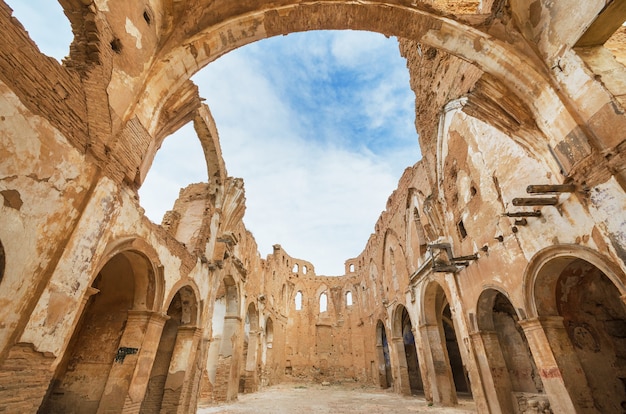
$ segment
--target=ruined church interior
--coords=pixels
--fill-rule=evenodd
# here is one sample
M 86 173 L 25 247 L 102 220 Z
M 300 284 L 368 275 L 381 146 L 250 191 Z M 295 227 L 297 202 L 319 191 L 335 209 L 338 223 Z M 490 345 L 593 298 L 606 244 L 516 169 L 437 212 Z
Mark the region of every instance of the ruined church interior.
M 626 0 L 58 0 L 74 34 L 68 55 L 61 63 L 43 54 L 5 2 L 0 0 L 0 409 L 2 413 L 195 413 L 198 408 L 237 400 L 238 396 L 295 381 L 314 383 L 351 381 L 401 395 L 419 395 L 435 407 L 455 407 L 460 397 L 471 398 L 478 413 L 626 413 Z M 227 174 L 216 122 L 191 77 L 224 54 L 266 38 L 315 30 L 362 30 L 397 38 L 400 55 L 405 59 L 415 100 L 415 129 L 422 158 L 406 168 L 358 256 L 346 259 L 343 276 L 318 275 L 306 257 L 290 257 L 289 246 L 278 245 L 264 258 L 243 221 L 246 205 L 244 181 Z M 190 123 L 205 156 L 208 181 L 187 186 L 159 224 L 147 219 L 137 195 L 164 140 Z

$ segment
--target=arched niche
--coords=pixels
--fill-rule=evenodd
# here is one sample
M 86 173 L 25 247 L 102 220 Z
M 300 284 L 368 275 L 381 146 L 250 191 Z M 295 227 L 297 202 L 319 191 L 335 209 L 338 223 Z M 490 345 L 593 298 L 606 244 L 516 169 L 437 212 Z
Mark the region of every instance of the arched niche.
M 532 287 L 531 308 L 541 320 L 552 320 L 561 329 L 549 329 L 549 338 L 558 336 L 559 341 L 567 344 L 553 350 L 565 385 L 574 400 L 578 399 L 575 384 L 584 384 L 598 412 L 618 412 L 626 406 L 626 376 L 622 367 L 626 367 L 626 306 L 624 302 L 624 274 L 614 265 L 592 250 L 573 246 L 568 248 L 550 249 L 539 253 L 530 264 Z
M 385 234 L 384 244 L 382 252 L 383 276 L 384 291 L 392 297 L 394 292 L 399 295 L 401 287 L 409 285 L 409 271 L 406 264 L 406 257 L 404 248 L 400 243 L 398 235 L 392 230 L 388 229 Z

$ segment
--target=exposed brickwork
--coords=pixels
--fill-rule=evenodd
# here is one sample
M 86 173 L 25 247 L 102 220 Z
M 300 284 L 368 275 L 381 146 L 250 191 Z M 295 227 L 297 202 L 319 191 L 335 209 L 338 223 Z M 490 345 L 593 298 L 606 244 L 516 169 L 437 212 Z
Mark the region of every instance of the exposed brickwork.
M 18 344 L 12 347 L 7 357 L 0 367 L 0 412 L 13 413 L 33 413 L 37 411 L 47 391 L 53 375 L 51 366 L 55 359 L 53 356 L 47 356 L 33 350 L 32 346 L 25 344 Z

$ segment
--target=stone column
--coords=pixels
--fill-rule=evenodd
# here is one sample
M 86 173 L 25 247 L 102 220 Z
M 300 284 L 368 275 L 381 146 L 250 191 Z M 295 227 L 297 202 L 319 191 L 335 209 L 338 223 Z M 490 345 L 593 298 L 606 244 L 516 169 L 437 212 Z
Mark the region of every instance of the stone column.
M 565 328 L 562 316 L 551 316 L 530 319 L 519 322 L 524 332 L 550 402 L 551 407 L 554 412 L 596 413 L 592 396 L 583 370 Z
M 230 316 L 226 315 L 224 319 L 224 327 L 222 339 L 220 343 L 219 352 L 218 364 L 214 389 L 218 391 L 215 396 L 216 401 L 232 401 L 237 397 L 239 386 L 239 380 L 240 376 L 239 367 L 240 356 L 234 351 L 241 348 L 242 338 L 240 334 L 242 322 L 241 318 L 237 316 Z
M 495 331 L 480 331 L 469 334 L 477 357 L 477 363 L 488 407 L 490 413 L 504 413 L 515 412 L 513 402 L 512 387 L 507 366 L 502 353 L 499 340 Z
M 431 402 L 434 400 L 433 396 L 436 391 L 434 389 L 432 377 L 433 367 L 432 361 L 430 357 L 431 352 L 429 346 L 428 338 L 424 336 L 419 327 L 412 327 L 412 332 L 414 337 L 419 367 L 425 399 Z
M 249 393 L 255 392 L 257 389 L 257 365 L 258 345 L 260 341 L 260 331 L 249 332 L 248 350 L 247 353 L 247 359 L 245 362 L 245 381 L 244 392 Z
M 166 322 L 171 317 L 162 313 L 155 312 L 150 315 L 147 325 L 144 340 L 138 354 L 138 359 L 136 365 L 122 412 L 138 412 L 145 395 L 150 380 L 150 376 L 155 359 L 164 326 Z
M 458 402 L 450 364 L 443 343 L 440 327 L 436 325 L 421 325 L 419 328 L 420 335 L 428 345 L 429 350 L 429 354 L 424 363 L 430 365 L 428 370 L 431 374 L 428 379 L 432 384 L 432 391 L 433 401 L 440 404 L 448 406 L 454 405 Z
M 121 412 L 128 395 L 139 358 L 139 351 L 142 346 L 152 312 L 146 311 L 139 311 L 129 310 L 126 325 L 120 341 L 120 344 L 108 377 L 104 391 L 98 407 L 98 413 L 117 412 Z M 137 378 L 138 381 L 147 383 L 150 373 L 149 369 L 143 374 L 146 378 Z M 156 352 L 156 346 L 153 351 Z M 141 404 L 140 400 L 137 404 Z M 135 396 L 137 392 L 135 389 Z
M 196 356 L 199 342 L 201 335 L 201 329 L 194 327 L 181 326 L 179 327 L 164 389 L 162 404 L 162 411 L 170 413 L 183 413 L 187 411 L 184 402 L 192 384 L 193 372 L 196 366 Z
M 410 382 L 408 372 L 408 368 L 404 346 L 404 342 L 402 337 L 396 337 L 392 339 L 393 348 L 396 354 L 396 358 L 397 364 L 395 368 L 396 374 L 394 384 L 394 389 L 395 391 L 404 395 L 411 395 Z

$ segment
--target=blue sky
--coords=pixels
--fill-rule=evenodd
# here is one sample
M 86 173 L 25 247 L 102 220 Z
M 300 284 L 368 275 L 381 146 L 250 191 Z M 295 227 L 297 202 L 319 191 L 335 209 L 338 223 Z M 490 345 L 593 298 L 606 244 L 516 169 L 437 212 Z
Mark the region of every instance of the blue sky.
M 397 40 L 373 33 L 347 31 L 298 33 L 268 39 L 237 49 L 210 64 L 193 78 L 210 108 L 217 124 L 227 169 L 230 176 L 245 178 L 247 209 L 244 221 L 255 237 L 263 257 L 272 251 L 272 245 L 278 243 L 292 256 L 313 262 L 317 274 L 343 275 L 343 261 L 360 254 L 402 172 L 420 158 L 417 136 L 414 127 L 414 96 L 410 90 L 405 60 L 399 56 Z M 166 139 L 140 192 L 140 200 L 149 218 L 159 224 L 165 211 L 171 208 L 180 188 L 194 182 L 206 181 L 206 170 L 201 149 L 191 126 L 187 125 Z M 69 26 L 57 2 L 12 0 L 8 2 L 44 53 L 60 59 L 67 53 L 71 39 Z

